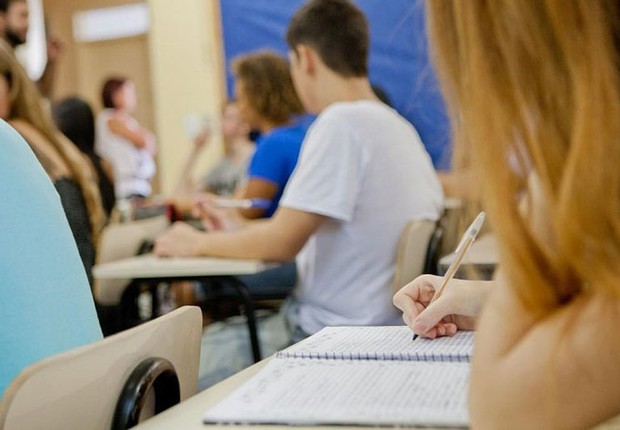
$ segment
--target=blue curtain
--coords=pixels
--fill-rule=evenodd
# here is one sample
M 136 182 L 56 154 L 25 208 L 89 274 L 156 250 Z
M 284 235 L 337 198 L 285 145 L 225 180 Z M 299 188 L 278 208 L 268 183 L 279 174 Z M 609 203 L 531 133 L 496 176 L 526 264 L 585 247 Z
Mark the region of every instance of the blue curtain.
M 370 66 L 370 81 L 384 89 L 396 109 L 416 127 L 437 169 L 447 169 L 450 164 L 450 143 L 449 126 L 437 83 L 429 60 L 424 15 L 424 2 L 420 0 L 356 0 L 356 4 L 366 13 L 370 24 L 371 41 Z M 284 37 L 288 22 L 296 10 L 303 4 L 304 0 L 221 0 L 223 35 L 226 61 L 228 67 L 231 59 L 238 55 L 260 49 L 271 49 L 286 54 L 288 50 Z M 227 66 L 227 81 L 229 95 L 232 95 L 232 77 Z

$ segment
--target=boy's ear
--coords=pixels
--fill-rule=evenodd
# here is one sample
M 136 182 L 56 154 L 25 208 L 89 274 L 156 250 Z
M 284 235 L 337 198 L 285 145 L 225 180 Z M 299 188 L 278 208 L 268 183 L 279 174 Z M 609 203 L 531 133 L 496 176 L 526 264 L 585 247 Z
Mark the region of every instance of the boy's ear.
M 316 53 L 312 48 L 306 45 L 300 44 L 295 49 L 296 54 L 299 68 L 305 73 L 311 75 L 315 74 L 317 65 L 316 62 L 317 58 Z

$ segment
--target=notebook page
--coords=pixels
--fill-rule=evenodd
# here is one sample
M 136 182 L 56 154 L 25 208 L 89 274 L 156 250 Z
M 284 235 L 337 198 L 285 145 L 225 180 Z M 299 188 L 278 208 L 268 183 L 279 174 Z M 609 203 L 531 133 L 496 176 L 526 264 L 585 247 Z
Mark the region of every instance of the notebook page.
M 327 327 L 310 337 L 278 353 L 278 357 L 315 358 L 377 360 L 436 361 L 469 361 L 473 347 L 473 332 L 458 331 L 456 335 L 431 340 L 422 338 L 412 340 L 413 334 L 407 326 L 392 326 L 376 327 Z
M 432 363 L 420 362 L 325 360 L 307 360 L 275 358 L 268 365 L 231 395 L 202 416 L 205 423 L 248 423 L 305 425 L 328 424 L 349 424 L 411 426 L 416 425 L 433 426 L 466 427 L 468 422 L 466 397 L 469 374 L 469 365 L 465 363 Z

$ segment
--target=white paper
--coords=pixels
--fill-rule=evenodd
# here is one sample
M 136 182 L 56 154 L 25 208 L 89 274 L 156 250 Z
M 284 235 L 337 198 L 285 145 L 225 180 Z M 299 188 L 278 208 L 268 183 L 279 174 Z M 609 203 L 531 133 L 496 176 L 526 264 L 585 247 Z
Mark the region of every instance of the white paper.
M 345 359 L 380 360 L 433 361 L 469 361 L 473 347 L 473 332 L 459 331 L 454 336 L 435 339 L 418 338 L 414 342 L 412 338 L 413 334 L 407 326 L 388 326 L 384 327 L 327 327 L 310 337 L 282 351 L 278 355 L 284 357 Z
M 470 365 L 466 363 L 448 363 L 375 361 L 274 358 L 267 366 L 235 392 L 204 415 L 203 420 L 208 423 L 262 423 L 307 425 L 320 424 L 352 424 L 410 426 L 416 425 L 465 427 L 468 423 L 466 399 Z

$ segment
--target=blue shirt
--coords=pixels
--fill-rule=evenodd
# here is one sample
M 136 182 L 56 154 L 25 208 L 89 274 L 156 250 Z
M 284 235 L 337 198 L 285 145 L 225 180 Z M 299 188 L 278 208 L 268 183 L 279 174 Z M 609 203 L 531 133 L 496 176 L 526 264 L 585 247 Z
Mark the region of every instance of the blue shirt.
M 0 120 L 0 197 L 3 215 L 0 232 L 0 396 L 22 369 L 41 359 L 98 340 L 102 337 L 89 285 L 81 260 L 58 195 L 54 187 L 27 144 L 20 135 L 4 122 Z
M 294 125 L 275 128 L 270 132 L 258 138 L 256 142 L 257 147 L 248 171 L 248 179 L 261 179 L 275 184 L 279 189 L 263 217 L 271 217 L 276 210 L 285 187 L 296 165 L 301 147 L 308 125 L 308 121 L 298 121 Z

